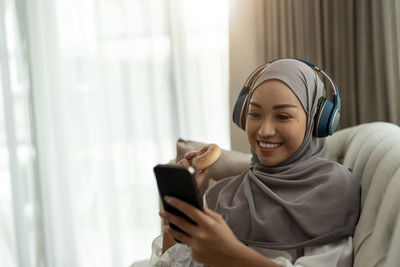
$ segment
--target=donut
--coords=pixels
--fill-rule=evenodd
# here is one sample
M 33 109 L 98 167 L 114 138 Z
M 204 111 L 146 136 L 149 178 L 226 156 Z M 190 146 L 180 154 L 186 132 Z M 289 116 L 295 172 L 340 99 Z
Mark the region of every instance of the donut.
M 205 146 L 200 150 L 199 151 L 198 155 L 193 158 L 192 160 L 192 164 L 196 169 L 201 170 L 205 169 L 209 167 L 215 163 L 220 157 L 222 153 L 222 151 L 217 144 L 210 144 Z

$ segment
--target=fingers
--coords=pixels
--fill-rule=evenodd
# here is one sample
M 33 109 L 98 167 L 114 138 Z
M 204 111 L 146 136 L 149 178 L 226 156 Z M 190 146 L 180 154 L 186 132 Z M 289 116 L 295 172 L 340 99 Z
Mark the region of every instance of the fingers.
M 190 151 L 192 152 L 188 152 L 184 155 L 184 159 L 185 158 L 189 161 L 190 161 L 199 154 L 199 151 Z
M 191 237 L 185 233 L 183 232 L 172 229 L 170 226 L 164 226 L 164 231 L 165 231 L 170 235 L 174 237 L 176 239 L 185 244 L 189 246 L 191 246 Z
M 185 202 L 173 197 L 166 196 L 165 198 L 164 198 L 166 202 L 180 211 L 186 215 L 191 219 L 198 224 L 203 224 L 207 223 L 209 219 L 202 211 L 195 207 Z
M 164 211 L 160 211 L 159 215 L 166 221 L 173 224 L 177 226 L 185 232 L 187 233 L 191 233 L 195 231 L 195 227 L 197 227 L 185 219 L 179 216 L 177 216 L 168 212 Z
M 187 152 L 184 156 L 184 157 L 176 164 L 184 167 L 188 167 L 192 165 L 191 162 L 191 161 L 194 157 L 198 155 L 199 152 L 197 151 L 193 151 L 191 152 Z
M 204 212 L 215 220 L 219 222 L 224 221 L 220 214 L 217 213 L 212 210 L 205 207 L 204 208 Z
M 176 164 L 184 167 L 188 167 L 191 166 L 191 163 L 185 158 L 182 159 Z

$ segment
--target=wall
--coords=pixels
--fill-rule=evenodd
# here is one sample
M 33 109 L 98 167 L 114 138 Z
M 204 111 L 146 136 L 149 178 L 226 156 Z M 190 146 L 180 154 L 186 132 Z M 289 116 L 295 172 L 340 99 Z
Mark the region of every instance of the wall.
M 264 64 L 265 55 L 264 48 L 264 28 L 262 18 L 263 11 L 262 10 L 263 5 L 262 0 L 231 0 L 230 2 L 230 38 L 230 86 L 230 106 L 231 114 L 238 95 L 249 74 L 258 66 Z M 245 132 L 231 122 L 230 124 L 231 136 L 231 149 L 247 153 L 250 151 Z

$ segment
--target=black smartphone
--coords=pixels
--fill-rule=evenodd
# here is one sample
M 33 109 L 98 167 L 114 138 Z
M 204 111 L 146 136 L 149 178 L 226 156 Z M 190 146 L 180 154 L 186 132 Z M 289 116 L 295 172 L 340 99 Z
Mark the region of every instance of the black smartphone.
M 164 196 L 168 195 L 179 199 L 186 202 L 203 211 L 203 203 L 195 181 L 194 172 L 193 167 L 186 168 L 182 166 L 169 164 L 159 164 L 154 167 L 154 172 L 156 177 L 158 189 L 165 210 L 171 213 L 184 218 L 190 222 L 194 224 L 196 223 L 190 219 L 190 218 L 164 201 Z M 180 228 L 173 224 L 170 224 L 170 227 L 176 230 L 183 232 Z

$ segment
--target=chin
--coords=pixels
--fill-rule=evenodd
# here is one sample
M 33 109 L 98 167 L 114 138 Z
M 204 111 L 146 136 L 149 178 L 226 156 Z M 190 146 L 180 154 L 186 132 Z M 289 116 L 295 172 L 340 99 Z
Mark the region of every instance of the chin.
M 271 163 L 261 162 L 261 164 L 267 167 L 274 167 L 278 165 L 280 163 Z
M 269 167 L 273 167 L 279 164 L 281 162 L 277 162 L 276 160 L 271 160 L 261 159 L 263 158 L 259 156 L 261 155 L 257 155 L 259 160 L 262 165 Z

